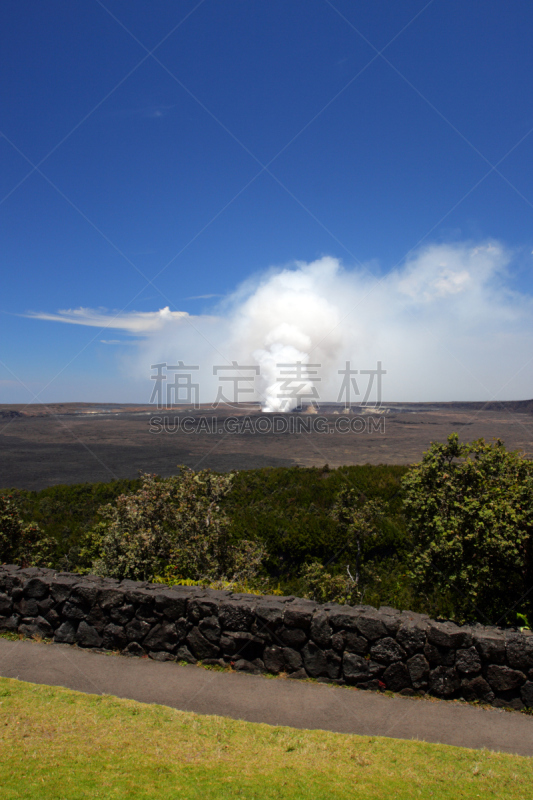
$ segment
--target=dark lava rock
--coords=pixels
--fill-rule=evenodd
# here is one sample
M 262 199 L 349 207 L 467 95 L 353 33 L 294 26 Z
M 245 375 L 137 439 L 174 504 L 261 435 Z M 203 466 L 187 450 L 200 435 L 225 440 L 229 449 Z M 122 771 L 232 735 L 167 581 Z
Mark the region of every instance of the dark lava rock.
M 259 599 L 255 609 L 256 620 L 259 622 L 258 631 L 262 625 L 269 630 L 275 630 L 281 623 L 283 619 L 283 615 L 285 608 L 284 604 L 279 602 L 271 603 L 267 603 L 263 600 Z
M 27 599 L 40 600 L 48 596 L 50 589 L 49 584 L 43 580 L 37 577 L 35 577 L 27 581 L 24 586 L 24 595 Z
M 286 605 L 283 619 L 285 626 L 296 628 L 305 631 L 309 631 L 316 605 L 312 603 L 304 603 L 299 601 Z
M 71 621 L 67 621 L 62 623 L 59 628 L 55 632 L 54 637 L 54 641 L 58 643 L 74 644 L 76 640 L 76 627 Z
M 61 623 L 61 618 L 57 612 L 52 608 L 44 615 L 46 619 L 54 629 L 58 627 Z
M 263 662 L 264 660 L 265 669 L 272 674 L 278 674 L 285 670 L 285 662 L 283 648 L 277 645 L 264 648 Z
M 159 591 L 156 596 L 155 603 L 155 610 L 159 613 L 163 614 L 169 621 L 174 621 L 185 616 L 186 612 L 186 597 L 171 590 L 167 591 Z
M 496 664 L 503 664 L 505 660 L 505 639 L 503 633 L 489 629 L 480 627 L 476 627 L 473 631 L 473 635 L 474 643 L 483 660 L 489 662 Z
M 165 622 L 154 627 L 143 641 L 142 643 L 144 647 L 150 650 L 156 651 L 160 650 L 171 651 L 175 648 L 178 643 L 178 636 L 175 625 L 170 622 Z
M 103 646 L 105 649 L 112 650 L 121 650 L 127 646 L 128 640 L 124 629 L 122 626 L 111 623 L 105 627 L 102 634 Z
M 67 576 L 57 576 L 50 586 L 50 591 L 53 598 L 56 602 L 63 602 L 68 599 L 74 587 L 79 580 L 79 578 Z
M 86 616 L 86 622 L 90 625 L 94 627 L 100 633 L 103 631 L 104 627 L 108 624 L 109 620 L 106 614 L 100 607 L 95 605 Z
M 1 593 L 0 596 L 0 616 L 10 616 L 13 608 L 13 602 L 11 598 L 7 594 Z
M 508 700 L 501 698 L 497 698 L 493 701 L 492 706 L 498 708 L 510 708 L 515 710 L 520 711 L 524 708 L 524 706 L 520 698 L 515 698 Z
M 42 616 L 46 616 L 46 614 L 54 607 L 54 600 L 49 596 L 41 601 L 37 602 L 39 612 Z
M 113 587 L 103 588 L 100 593 L 99 600 L 99 605 L 102 609 L 107 610 L 113 609 L 124 606 L 125 595 L 124 591 L 119 588 Z
M 187 608 L 187 616 L 190 621 L 196 624 L 203 618 L 209 616 L 218 616 L 219 604 L 215 601 L 205 597 L 195 597 L 188 601 Z
M 142 608 L 142 615 L 151 615 L 154 609 L 156 593 L 152 590 L 147 589 L 141 584 L 136 584 L 135 588 L 128 589 L 125 594 L 125 603 L 134 605 L 137 610 L 137 614 Z
M 283 644 L 289 647 L 299 649 L 307 642 L 307 637 L 304 631 L 297 628 L 289 628 L 283 627 L 277 631 L 277 636 Z
M 293 649 L 288 647 L 283 647 L 283 656 L 285 661 L 285 665 L 288 671 L 291 672 L 296 670 L 300 670 L 303 666 L 303 662 L 301 654 L 297 651 Z
M 428 623 L 427 634 L 428 642 L 439 647 L 458 649 L 459 648 L 469 648 L 472 644 L 472 631 L 468 628 L 462 628 L 451 622 L 441 622 L 431 621 Z
M 25 600 L 27 599 L 22 599 L 15 605 L 15 609 L 21 616 L 28 617 L 34 617 L 39 615 L 39 610 L 37 602 L 33 599 Z
M 481 661 L 478 653 L 475 647 L 473 646 L 467 649 L 460 649 L 456 651 L 455 667 L 461 672 L 467 674 L 481 672 Z
M 262 639 L 246 631 L 238 632 L 233 632 L 229 631 L 221 635 L 220 641 L 220 645 L 225 656 L 230 657 L 234 659 L 240 657 L 246 660 L 253 661 L 258 658 L 262 657 L 264 645 Z
M 372 691 L 379 691 L 383 690 L 383 684 L 377 679 L 372 679 L 370 680 L 356 683 L 356 688 L 358 689 Z
M 149 623 L 151 625 L 152 625 L 161 618 L 161 615 L 155 612 L 155 603 L 143 603 L 137 607 L 135 616 L 139 619 Z
M 151 628 L 150 624 L 148 622 L 134 618 L 133 620 L 126 625 L 125 629 L 129 642 L 134 641 L 141 642 L 148 634 Z
M 525 706 L 533 710 L 533 681 L 528 681 L 521 687 L 521 698 Z
M 419 653 L 412 656 L 407 662 L 407 666 L 412 684 L 415 689 L 425 688 L 426 687 L 429 675 L 429 664 L 425 657 Z
M 51 638 L 53 635 L 53 630 L 49 623 L 42 616 L 38 616 L 35 618 L 27 619 L 23 619 L 21 625 L 19 625 L 18 632 L 23 635 L 32 638 L 38 637 L 41 638 Z
M 302 656 L 306 672 L 312 677 L 316 678 L 320 676 L 326 676 L 328 673 L 328 666 L 325 653 L 311 641 L 309 641 L 302 650 Z
M 450 667 L 454 665 L 455 661 L 455 650 L 443 647 L 438 647 L 428 643 L 423 647 L 423 654 L 432 666 L 446 666 Z
M 388 664 L 393 662 L 402 660 L 406 654 L 402 647 L 391 637 L 386 637 L 371 647 L 370 652 L 371 658 Z
M 388 633 L 386 628 L 378 612 L 370 613 L 367 612 L 359 617 L 357 621 L 357 627 L 360 633 L 367 639 L 371 641 L 387 637 Z
M 96 629 L 93 626 L 89 625 L 84 621 L 79 624 L 76 636 L 76 641 L 80 647 L 101 647 L 103 640 Z
M 527 672 L 529 668 L 533 666 L 533 636 L 527 636 L 522 633 L 516 632 L 509 632 L 506 636 L 506 651 L 508 663 L 512 668 Z
M 308 678 L 308 676 L 305 670 L 306 669 L 301 668 L 301 669 L 295 671 L 289 674 L 288 677 L 290 679 L 302 680 Z
M 378 613 L 390 636 L 396 636 L 402 622 L 401 612 L 390 607 L 383 606 L 379 608 Z
M 329 647 L 333 631 L 329 623 L 328 615 L 324 612 L 320 611 L 320 612 L 315 613 L 312 619 L 310 630 L 310 637 L 316 644 L 324 648 Z
M 400 645 L 404 648 L 409 655 L 411 655 L 422 650 L 426 641 L 426 629 L 427 625 L 422 625 L 413 621 L 407 621 L 401 625 L 396 635 L 396 639 Z
M 237 601 L 230 600 L 221 604 L 218 618 L 223 629 L 233 631 L 248 631 L 252 624 L 255 614 L 255 602 Z
M 197 663 L 197 660 L 192 654 L 186 646 L 181 646 L 176 653 L 176 657 L 177 661 L 184 661 L 193 664 Z
M 204 637 L 197 627 L 194 627 L 189 633 L 186 640 L 189 647 L 192 652 L 197 659 L 201 660 L 205 658 L 217 658 L 219 654 L 220 650 L 218 646 L 212 643 Z
M 201 632 L 208 640 L 214 644 L 218 644 L 221 633 L 221 627 L 216 616 L 204 617 L 199 623 L 198 627 Z
M 332 680 L 337 680 L 341 677 L 342 663 L 342 658 L 334 651 L 329 649 L 324 652 L 327 666 L 326 669 L 328 678 Z
M 353 632 L 357 631 L 357 621 L 359 614 L 354 608 L 348 606 L 344 607 L 341 607 L 329 612 L 329 622 L 334 628 Z
M 369 648 L 369 641 L 362 636 L 360 636 L 353 632 L 347 631 L 349 632 L 344 632 L 344 649 L 348 652 L 352 652 L 361 655 L 367 655 Z
M 20 616 L 15 614 L 8 617 L 0 617 L 0 630 L 16 632 L 18 630 L 18 626 L 20 622 Z
M 145 651 L 141 645 L 135 641 L 131 641 L 127 646 L 121 653 L 126 656 L 141 657 L 146 655 Z
M 169 661 L 174 662 L 176 661 L 176 656 L 168 652 L 164 651 L 150 651 L 148 654 L 151 659 L 161 662 Z
M 86 581 L 88 582 L 80 582 L 75 585 L 72 590 L 70 596 L 71 601 L 78 604 L 85 609 L 91 608 L 95 603 L 99 593 L 99 587 L 92 582 Z
M 438 666 L 430 672 L 429 679 L 429 688 L 430 692 L 438 696 L 448 696 L 453 694 L 459 689 L 460 681 L 454 668 L 442 666 Z
M 343 658 L 343 675 L 346 680 L 351 683 L 355 683 L 359 681 L 364 681 L 369 679 L 368 661 L 356 654 L 345 652 Z
M 109 615 L 111 620 L 118 625 L 125 625 L 133 618 L 135 611 L 134 606 L 130 604 L 126 604 L 118 607 L 111 607 Z
M 385 684 L 386 688 L 394 692 L 398 692 L 407 687 L 411 686 L 410 674 L 406 665 L 400 662 L 396 662 L 387 667 L 387 668 L 384 672 L 381 679 Z
M 84 620 L 86 616 L 86 613 L 80 606 L 69 601 L 64 603 L 61 614 L 68 619 L 79 620 L 77 621 Z
M 465 678 L 461 680 L 461 693 L 466 700 L 471 701 L 479 699 L 489 703 L 493 701 L 495 696 L 486 680 L 480 675 L 473 678 Z
M 245 659 L 239 659 L 233 665 L 235 670 L 248 672 L 254 674 L 258 674 L 265 671 L 264 663 L 259 659 L 257 659 L 252 662 Z
M 514 670 L 506 666 L 496 665 L 489 665 L 487 669 L 486 678 L 492 689 L 497 692 L 515 689 L 523 685 L 526 680 L 525 674 L 520 671 Z

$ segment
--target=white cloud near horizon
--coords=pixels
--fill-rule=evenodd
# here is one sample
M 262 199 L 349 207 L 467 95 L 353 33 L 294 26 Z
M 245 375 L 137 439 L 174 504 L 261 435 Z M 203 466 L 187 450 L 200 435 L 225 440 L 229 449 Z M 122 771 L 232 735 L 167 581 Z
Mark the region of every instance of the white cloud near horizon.
M 258 397 L 263 399 L 275 389 L 277 363 L 297 360 L 321 364 L 319 389 L 320 400 L 338 400 L 339 372 L 349 360 L 354 370 L 375 369 L 379 360 L 387 373 L 383 381 L 384 401 L 430 401 L 533 398 L 531 360 L 533 352 L 533 297 L 511 288 L 513 252 L 496 242 L 431 245 L 412 255 L 404 265 L 377 279 L 361 268 L 348 269 L 336 258 L 326 256 L 310 263 L 296 262 L 251 277 L 217 304 L 212 316 L 197 316 L 165 309 L 152 312 L 111 312 L 83 309 L 28 315 L 38 319 L 113 328 L 140 336 L 136 350 L 123 358 L 124 369 L 131 378 L 145 380 L 150 391 L 150 365 L 162 362 L 175 363 L 179 360 L 201 367 L 194 377 L 200 382 L 202 402 L 214 400 L 219 385 L 212 366 L 232 363 L 261 365 Z M 358 375 L 362 395 L 366 387 Z

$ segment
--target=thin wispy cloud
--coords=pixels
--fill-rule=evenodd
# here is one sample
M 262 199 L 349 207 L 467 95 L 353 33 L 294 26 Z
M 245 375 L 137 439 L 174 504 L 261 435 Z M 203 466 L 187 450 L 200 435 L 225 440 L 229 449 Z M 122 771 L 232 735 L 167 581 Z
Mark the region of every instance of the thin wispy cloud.
M 161 119 L 165 117 L 176 107 L 175 104 L 169 105 L 157 104 L 155 105 L 150 105 L 133 108 L 126 108 L 117 110 L 113 112 L 113 116 L 124 117 L 134 117 L 146 119 Z
M 213 298 L 218 297 L 223 297 L 223 295 L 219 294 L 205 294 L 203 295 L 192 296 L 185 299 L 190 300 L 211 299 Z
M 159 330 L 169 323 L 178 323 L 188 316 L 187 312 L 178 311 L 174 312 L 170 311 L 169 306 L 157 311 L 149 312 L 123 312 L 117 313 L 103 309 L 77 308 L 79 309 L 60 310 L 56 313 L 32 312 L 22 315 L 33 319 L 87 326 L 118 329 L 133 334 L 143 333 L 148 334 Z
M 101 339 L 100 342 L 101 344 L 110 345 L 118 345 L 123 346 L 121 345 L 133 346 L 139 344 L 138 340 L 113 339 L 112 339 Z

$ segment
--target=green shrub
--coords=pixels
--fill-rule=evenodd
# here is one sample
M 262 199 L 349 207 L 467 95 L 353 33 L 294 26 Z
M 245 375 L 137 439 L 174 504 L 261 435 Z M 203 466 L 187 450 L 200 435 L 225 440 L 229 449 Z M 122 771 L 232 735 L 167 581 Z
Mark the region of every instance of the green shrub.
M 262 547 L 247 540 L 235 542 L 230 539 L 228 516 L 220 509 L 220 501 L 230 490 L 233 474 L 219 475 L 207 470 L 196 472 L 182 466 L 179 475 L 164 479 L 144 473 L 141 487 L 136 493 L 120 495 L 114 504 L 108 504 L 100 509 L 101 522 L 92 530 L 89 547 L 93 552 L 92 571 L 100 575 L 138 580 L 149 580 L 163 573 L 171 567 L 176 575 L 189 580 L 250 580 L 257 572 L 263 557 Z
M 377 522 L 384 517 L 385 505 L 377 500 L 370 500 L 350 486 L 345 485 L 337 492 L 329 515 L 336 525 L 337 535 L 342 543 L 334 558 L 329 561 L 342 564 L 340 571 L 334 563 L 330 572 L 321 562 L 316 560 L 303 566 L 300 577 L 304 596 L 317 602 L 334 602 L 342 604 L 356 604 L 362 602 L 370 582 L 380 582 L 371 565 L 367 562 L 366 557 L 378 540 L 380 533 Z
M 305 565 L 301 573 L 302 595 L 306 598 L 319 603 L 326 603 L 330 602 L 354 605 L 361 602 L 361 590 L 350 574 L 348 567 L 346 574 L 332 574 L 321 562 L 314 562 Z
M 375 500 L 368 500 L 364 494 L 360 494 L 352 487 L 344 486 L 336 496 L 331 515 L 337 524 L 338 530 L 345 541 L 343 549 L 345 556 L 353 562 L 355 574 L 353 580 L 359 588 L 364 579 L 362 572 L 365 566 L 365 556 L 379 538 L 378 520 L 385 515 L 385 507 L 382 502 Z
M 33 522 L 24 523 L 22 519 L 17 505 L 11 496 L 0 494 L 0 563 L 16 564 L 23 567 L 35 567 L 39 566 L 52 567 L 54 563 L 56 542 L 41 531 L 38 525 Z
M 263 567 L 276 584 L 281 580 L 290 594 L 293 590 L 287 583 L 296 580 L 303 566 L 316 560 L 326 563 L 342 548 L 343 539 L 330 512 L 338 492 L 347 482 L 370 499 L 380 499 L 388 503 L 389 515 L 378 521 L 380 534 L 369 557 L 386 568 L 385 562 L 396 553 L 401 558 L 406 546 L 405 533 L 401 509 L 400 480 L 408 468 L 395 465 L 361 465 L 330 469 L 326 466 L 313 468 L 263 468 L 235 473 L 229 492 L 220 498 L 220 509 L 229 517 L 229 533 L 233 543 L 242 540 L 258 542 L 267 549 Z M 120 495 L 133 493 L 140 489 L 142 481 L 123 479 L 100 484 L 56 485 L 37 492 L 16 489 L 0 491 L 13 496 L 25 522 L 35 521 L 47 535 L 57 540 L 56 569 L 86 573 L 91 571 L 101 536 L 97 524 L 103 520 L 97 512 L 104 504 L 114 504 Z
M 415 465 L 404 479 L 406 525 L 413 537 L 415 548 L 413 555 L 411 575 L 416 588 L 421 592 L 431 591 L 436 583 L 444 596 L 453 595 L 454 616 L 459 620 L 472 619 L 495 623 L 508 618 L 514 621 L 516 611 L 525 611 L 531 616 L 533 593 L 533 463 L 515 452 L 508 452 L 500 440 L 488 444 L 482 438 L 469 444 L 460 444 L 457 434 L 451 434 L 446 443 L 433 443 L 420 464 Z
M 405 549 L 407 544 L 401 505 L 401 478 L 407 473 L 407 467 L 394 465 L 361 465 L 331 469 L 327 466 L 321 467 L 264 468 L 244 471 L 236 474 L 231 491 L 222 501 L 221 505 L 231 519 L 231 529 L 236 538 L 247 538 L 263 542 L 267 550 L 265 566 L 272 578 L 288 581 L 296 579 L 304 565 L 316 561 L 326 563 L 335 557 L 345 543 L 344 534 L 330 513 L 339 491 L 346 485 L 356 488 L 357 496 L 363 494 L 370 500 L 378 500 L 388 505 L 388 515 L 377 519 L 379 535 L 373 544 L 373 553 L 367 556 L 379 562 Z

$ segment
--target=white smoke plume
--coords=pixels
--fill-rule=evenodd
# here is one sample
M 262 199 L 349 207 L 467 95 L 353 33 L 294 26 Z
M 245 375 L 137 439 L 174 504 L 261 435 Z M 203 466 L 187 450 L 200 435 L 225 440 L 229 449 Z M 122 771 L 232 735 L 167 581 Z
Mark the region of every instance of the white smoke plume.
M 383 379 L 383 399 L 402 401 L 525 398 L 533 396 L 531 369 L 525 366 L 533 350 L 533 298 L 509 289 L 512 254 L 496 242 L 478 244 L 433 245 L 417 253 L 400 268 L 378 278 L 365 268 L 345 269 L 339 260 L 328 256 L 311 263 L 297 262 L 282 270 L 273 270 L 246 283 L 220 307 L 220 316 L 229 324 L 224 344 L 229 353 L 237 353 L 242 362 L 261 364 L 261 397 L 264 410 L 286 410 L 295 403 L 279 402 L 279 363 L 301 360 L 303 364 L 321 364 L 320 399 L 338 401 L 341 382 L 339 372 L 347 361 L 357 370 L 374 370 L 379 360 L 388 373 Z M 360 401 L 365 392 L 365 382 L 360 374 L 356 379 L 361 396 L 351 399 Z
M 235 296 L 230 314 L 232 336 L 229 346 L 237 350 L 240 346 L 243 358 L 249 354 L 260 367 L 260 395 L 264 411 L 288 411 L 296 406 L 297 398 L 283 396 L 298 388 L 299 396 L 313 399 L 313 393 L 320 391 L 308 378 L 315 376 L 322 381 L 322 375 L 329 375 L 337 364 L 342 341 L 340 309 L 332 291 L 339 274 L 339 263 L 330 257 L 310 264 L 297 263 L 294 268 L 268 274 L 251 292 L 245 300 Z M 300 381 L 290 366 L 299 362 L 303 367 Z M 284 389 L 283 380 L 292 381 L 292 386 Z
M 261 368 L 260 379 L 255 383 L 256 393 L 242 395 L 241 400 L 260 399 L 265 411 L 293 409 L 296 399 L 279 396 L 284 387 L 281 364 L 303 364 L 303 394 L 319 393 L 318 401 L 337 401 L 341 382 L 340 372 L 348 361 L 360 374 L 355 376 L 361 396 L 351 398 L 359 403 L 366 388 L 359 371 L 375 369 L 379 360 L 387 372 L 383 380 L 383 401 L 427 401 L 505 399 L 525 399 L 533 396 L 530 359 L 533 352 L 533 297 L 511 288 L 515 255 L 498 242 L 431 245 L 412 256 L 404 265 L 378 278 L 365 268 L 346 269 L 338 259 L 326 256 L 311 263 L 299 262 L 252 277 L 217 306 L 209 316 L 194 316 L 163 311 L 148 315 L 107 313 L 110 325 L 141 337 L 135 356 L 122 356 L 129 372 L 146 379 L 148 393 L 150 365 L 163 362 L 197 365 L 202 402 L 212 402 L 220 388 L 219 375 L 213 375 L 213 365 L 242 365 Z M 106 314 L 83 310 L 33 316 L 78 324 L 98 324 Z M 320 382 L 309 379 L 313 365 L 319 365 Z M 241 387 L 254 385 L 243 380 Z

